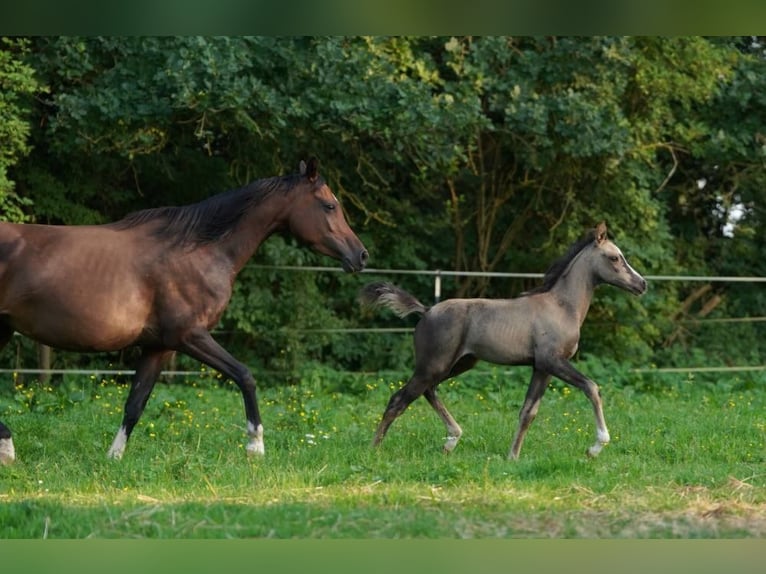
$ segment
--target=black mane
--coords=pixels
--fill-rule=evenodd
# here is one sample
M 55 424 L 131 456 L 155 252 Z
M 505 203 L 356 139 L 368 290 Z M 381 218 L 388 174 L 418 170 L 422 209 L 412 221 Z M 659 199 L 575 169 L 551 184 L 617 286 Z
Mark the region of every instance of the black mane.
M 595 241 L 596 237 L 596 230 L 594 229 L 572 245 L 564 255 L 554 261 L 545 272 L 542 285 L 521 294 L 523 296 L 547 292 L 553 287 L 575 257 L 584 249 Z
M 153 208 L 137 211 L 129 214 L 124 218 L 108 225 L 114 228 L 122 230 L 153 222 L 162 222 L 152 230 L 152 235 L 159 240 L 168 240 L 177 245 L 198 245 L 207 244 L 224 238 L 232 232 L 245 213 L 276 192 L 287 193 L 298 185 L 303 176 L 296 174 L 257 180 L 241 188 L 231 190 L 212 196 L 194 204 Z

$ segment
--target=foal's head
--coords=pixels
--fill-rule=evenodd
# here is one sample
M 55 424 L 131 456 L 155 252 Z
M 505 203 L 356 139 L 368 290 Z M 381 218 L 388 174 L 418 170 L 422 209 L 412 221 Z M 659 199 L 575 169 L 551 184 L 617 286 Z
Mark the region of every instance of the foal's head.
M 294 192 L 287 220 L 288 229 L 299 240 L 318 252 L 340 260 L 345 271 L 350 272 L 361 271 L 365 266 L 368 259 L 368 253 L 364 246 L 348 225 L 337 199 L 323 179 L 318 174 L 318 161 L 312 157 L 308 164 L 300 162 L 301 184 L 307 189 Z
M 621 288 L 636 295 L 642 295 L 647 289 L 647 281 L 632 268 L 619 248 L 607 238 L 607 230 L 606 225 L 603 221 L 595 228 L 593 248 L 590 256 L 593 272 L 598 282 L 607 283 Z

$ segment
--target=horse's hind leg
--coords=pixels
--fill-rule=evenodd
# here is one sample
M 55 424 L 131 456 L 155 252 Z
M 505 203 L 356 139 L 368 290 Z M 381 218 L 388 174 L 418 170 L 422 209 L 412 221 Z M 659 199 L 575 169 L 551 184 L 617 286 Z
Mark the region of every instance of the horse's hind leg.
M 520 411 L 519 418 L 519 425 L 516 433 L 514 437 L 508 458 L 515 460 L 519 458 L 520 451 L 527 431 L 537 414 L 541 400 L 552 376 L 536 369 L 533 372 L 529 387 L 526 394 L 524 403 Z
M 10 430 L 0 421 L 0 464 L 11 464 L 15 459 L 15 451 Z
M 425 391 L 424 396 L 440 417 L 444 423 L 447 431 L 447 438 L 443 448 L 445 453 L 451 452 L 456 446 L 462 434 L 462 429 L 452 416 L 438 397 L 435 388 L 431 388 Z
M 166 349 L 150 349 L 144 348 L 138 362 L 124 410 L 124 414 L 122 423 L 107 454 L 109 458 L 118 459 L 122 458 L 127 442 L 145 407 L 152 390 L 166 362 L 174 352 Z
M 15 450 L 10 429 L 0 421 L 0 464 L 11 464 L 15 459 Z M 4 325 L 0 326 L 0 349 L 6 346 L 10 340 L 13 334 L 13 330 Z

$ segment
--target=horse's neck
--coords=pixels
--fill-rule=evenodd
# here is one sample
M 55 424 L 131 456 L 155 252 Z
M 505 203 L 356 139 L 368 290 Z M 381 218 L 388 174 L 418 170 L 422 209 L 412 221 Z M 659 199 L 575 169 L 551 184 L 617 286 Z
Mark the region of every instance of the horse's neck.
M 231 261 L 235 274 L 239 272 L 254 254 L 265 240 L 283 226 L 284 220 L 284 203 L 270 198 L 253 208 L 238 222 L 237 227 L 220 245 L 221 249 Z
M 575 315 L 580 325 L 584 322 L 592 300 L 595 284 L 588 254 L 582 253 L 575 258 L 553 287 L 550 292 Z

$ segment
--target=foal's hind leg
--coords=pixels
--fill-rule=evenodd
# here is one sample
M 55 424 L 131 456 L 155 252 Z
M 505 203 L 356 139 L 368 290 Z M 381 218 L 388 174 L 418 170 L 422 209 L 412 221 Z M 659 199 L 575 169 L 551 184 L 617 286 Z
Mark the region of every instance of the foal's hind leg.
M 123 420 L 120 427 L 107 454 L 109 458 L 118 459 L 122 458 L 127 442 L 145 407 L 152 390 L 164 365 L 174 352 L 166 349 L 150 349 L 144 348 L 136 368 L 127 400 L 125 404 Z
M 377 428 L 373 441 L 373 447 L 378 446 L 383 439 L 390 426 L 397 417 L 401 415 L 412 402 L 423 394 L 431 385 L 431 379 L 415 373 L 406 385 L 393 394 L 390 398 L 381 420 Z
M 447 431 L 447 438 L 443 448 L 446 453 L 451 452 L 456 446 L 462 434 L 462 429 L 452 416 L 438 397 L 436 391 L 436 384 L 425 391 L 424 396 L 428 401 L 440 417 L 444 423 Z M 449 372 L 448 375 L 439 380 L 440 383 L 448 378 L 455 377 L 473 368 L 476 364 L 478 360 L 474 355 L 466 355 L 458 359 Z
M 452 416 L 438 397 L 435 388 L 430 388 L 423 393 L 425 397 L 440 417 L 444 423 L 447 431 L 447 438 L 443 448 L 445 453 L 450 453 L 456 446 L 462 434 L 462 429 Z

